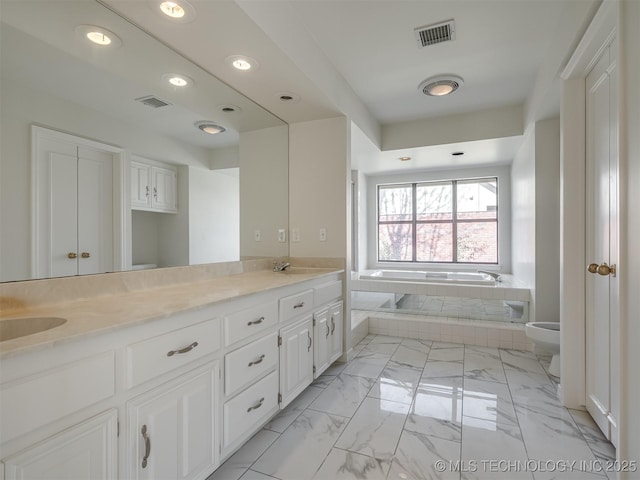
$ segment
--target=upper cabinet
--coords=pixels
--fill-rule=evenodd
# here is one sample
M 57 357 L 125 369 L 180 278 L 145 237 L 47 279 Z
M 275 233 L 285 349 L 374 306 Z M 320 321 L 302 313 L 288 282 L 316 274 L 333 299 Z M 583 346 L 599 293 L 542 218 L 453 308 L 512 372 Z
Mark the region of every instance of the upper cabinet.
M 138 210 L 171 213 L 177 213 L 177 168 L 171 165 L 145 159 L 135 156 L 131 162 L 131 209 Z

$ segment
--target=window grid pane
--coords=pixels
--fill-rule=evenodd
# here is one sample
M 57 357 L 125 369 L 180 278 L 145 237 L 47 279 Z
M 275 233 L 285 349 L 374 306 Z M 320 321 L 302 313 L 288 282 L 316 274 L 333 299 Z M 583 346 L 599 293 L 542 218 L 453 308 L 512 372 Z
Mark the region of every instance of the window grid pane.
M 412 209 L 413 197 L 411 185 L 406 186 L 389 186 L 379 187 L 379 222 L 392 221 L 411 221 L 413 217 Z
M 453 223 L 425 223 L 417 225 L 416 244 L 416 260 L 420 262 L 453 262 Z
M 380 261 L 412 261 L 413 257 L 413 228 L 412 224 L 397 224 L 389 223 L 379 225 L 378 233 L 379 243 L 379 249 L 378 256 Z
M 457 228 L 457 257 L 459 262 L 470 263 L 497 263 L 497 222 L 492 221 L 486 222 L 459 222 Z

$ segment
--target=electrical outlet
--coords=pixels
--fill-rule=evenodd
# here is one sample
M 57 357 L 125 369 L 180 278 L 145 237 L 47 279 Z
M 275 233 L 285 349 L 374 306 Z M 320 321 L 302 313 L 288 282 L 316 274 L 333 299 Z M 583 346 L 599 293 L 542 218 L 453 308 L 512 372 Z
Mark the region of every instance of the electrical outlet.
M 261 240 L 261 230 L 258 229 L 254 231 L 254 239 L 256 242 L 260 242 Z
M 282 228 L 278 230 L 278 242 L 284 243 L 285 241 L 286 243 L 286 230 Z
M 323 242 L 327 240 L 327 232 L 326 228 L 322 227 L 324 228 L 320 228 L 319 233 L 319 241 Z
M 291 238 L 292 242 L 300 242 L 301 240 L 299 228 L 292 228 L 291 233 Z

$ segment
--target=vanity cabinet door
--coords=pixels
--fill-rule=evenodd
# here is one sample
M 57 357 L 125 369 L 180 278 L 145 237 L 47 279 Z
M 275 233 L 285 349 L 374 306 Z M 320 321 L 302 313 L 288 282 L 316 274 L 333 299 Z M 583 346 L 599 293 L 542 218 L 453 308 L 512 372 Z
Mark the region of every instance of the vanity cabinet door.
M 166 212 L 177 212 L 177 207 L 176 201 L 177 199 L 177 173 L 175 169 L 171 168 L 165 168 L 153 166 L 151 170 L 152 182 L 152 206 L 154 210 Z
M 178 379 L 135 398 L 127 404 L 128 426 L 128 479 L 168 480 L 183 480 L 202 477 L 217 468 L 217 426 L 218 361 L 195 373 Z
M 309 315 L 296 323 L 281 330 L 280 334 L 282 341 L 280 352 L 280 392 L 282 396 L 281 408 L 285 407 L 314 380 L 313 369 L 314 356 L 313 341 L 313 317 Z
M 330 305 L 329 310 L 330 336 L 331 339 L 329 359 L 329 364 L 331 364 L 339 358 L 342 354 L 342 342 L 343 320 L 343 302 L 341 301 Z
M 152 197 L 151 192 L 151 166 L 138 162 L 132 161 L 130 170 L 131 174 L 131 208 L 140 207 L 146 208 L 151 207 L 151 201 Z
M 3 479 L 8 480 L 20 479 L 39 480 L 70 479 L 113 480 L 117 479 L 117 410 L 108 411 L 70 428 L 10 457 L 4 459 L 5 472 Z
M 315 365 L 314 378 L 316 378 L 322 374 L 330 365 L 329 358 L 331 343 L 331 327 L 328 309 L 323 309 L 314 314 L 315 325 L 314 328 L 314 340 L 315 344 L 314 349 L 314 363 Z

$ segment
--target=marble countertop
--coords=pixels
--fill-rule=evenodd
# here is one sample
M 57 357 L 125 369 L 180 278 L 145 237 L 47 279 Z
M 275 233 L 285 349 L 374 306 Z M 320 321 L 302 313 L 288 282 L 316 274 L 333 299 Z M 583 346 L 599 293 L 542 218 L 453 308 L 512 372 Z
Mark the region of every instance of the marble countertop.
M 183 283 L 115 295 L 107 295 L 54 304 L 20 308 L 0 313 L 0 322 L 10 318 L 41 317 L 60 317 L 68 320 L 64 324 L 49 330 L 1 342 L 0 347 L 0 358 L 6 358 L 11 355 L 47 348 L 78 338 L 110 332 L 123 327 L 165 318 L 173 314 L 195 310 L 221 302 L 294 284 L 344 271 L 340 269 L 326 268 L 295 268 L 290 272 L 257 271 L 213 278 L 209 280 L 187 283 Z

